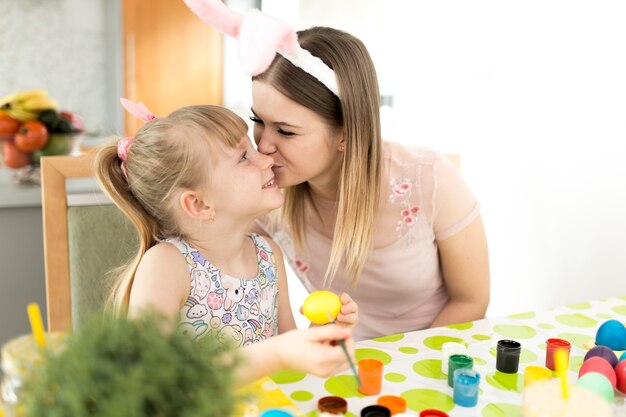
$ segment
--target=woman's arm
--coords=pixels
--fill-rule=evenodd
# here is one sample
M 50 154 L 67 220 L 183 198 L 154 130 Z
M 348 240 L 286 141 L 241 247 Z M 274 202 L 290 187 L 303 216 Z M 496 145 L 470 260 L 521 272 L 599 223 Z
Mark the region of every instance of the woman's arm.
M 444 281 L 449 295 L 449 300 L 442 310 L 436 317 L 431 325 L 433 327 L 476 320 L 484 317 L 489 302 L 490 292 L 490 280 L 487 243 L 483 225 L 480 215 L 459 233 L 438 242 L 439 254 Z

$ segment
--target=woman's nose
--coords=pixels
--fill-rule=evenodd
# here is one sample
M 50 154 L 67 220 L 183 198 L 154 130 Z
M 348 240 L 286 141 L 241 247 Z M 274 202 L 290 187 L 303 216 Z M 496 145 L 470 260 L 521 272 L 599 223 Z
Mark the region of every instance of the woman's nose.
M 265 155 L 271 155 L 276 151 L 276 147 L 271 137 L 271 134 L 264 129 L 260 129 L 262 130 L 255 132 L 255 141 L 257 145 L 257 150 L 261 153 Z

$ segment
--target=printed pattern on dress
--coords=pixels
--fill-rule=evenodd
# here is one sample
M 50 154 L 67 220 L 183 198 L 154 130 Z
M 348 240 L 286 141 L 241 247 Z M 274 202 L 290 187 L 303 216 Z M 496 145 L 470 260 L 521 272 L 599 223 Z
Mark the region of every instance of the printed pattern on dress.
M 278 294 L 277 271 L 273 251 L 266 240 L 255 234 L 251 234 L 256 250 L 259 272 L 256 277 L 249 279 L 234 278 L 223 273 L 213 266 L 199 251 L 181 239 L 168 239 L 167 241 L 175 245 L 184 256 L 190 272 L 191 290 L 183 307 L 179 313 L 179 331 L 191 335 L 194 339 L 210 335 L 225 345 L 229 344 L 237 347 L 254 343 L 268 338 L 278 333 Z

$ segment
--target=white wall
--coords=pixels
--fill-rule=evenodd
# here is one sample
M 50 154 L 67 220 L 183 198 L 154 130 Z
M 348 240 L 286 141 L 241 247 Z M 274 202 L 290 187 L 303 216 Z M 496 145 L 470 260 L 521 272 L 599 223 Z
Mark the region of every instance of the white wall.
M 626 75 L 626 3 L 622 1 L 529 0 L 522 2 L 504 2 L 497 0 L 464 1 L 360 0 L 300 0 L 300 9 L 285 8 L 283 0 L 264 0 L 263 5 L 267 12 L 282 16 L 298 29 L 324 24 L 349 31 L 365 41 L 377 65 L 382 93 L 394 95 L 394 121 L 383 128 L 394 141 L 428 146 L 461 154 L 463 174 L 481 200 L 490 249 L 492 282 L 492 301 L 487 315 L 496 316 L 626 293 Z M 250 104 L 243 104 L 244 90 L 237 93 L 238 108 L 248 109 Z

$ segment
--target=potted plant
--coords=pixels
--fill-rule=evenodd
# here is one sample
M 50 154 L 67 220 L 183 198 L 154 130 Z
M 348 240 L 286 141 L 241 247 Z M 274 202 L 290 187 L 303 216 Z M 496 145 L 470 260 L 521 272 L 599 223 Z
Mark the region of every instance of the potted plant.
M 196 341 L 178 331 L 164 331 L 163 321 L 151 314 L 132 320 L 117 317 L 103 316 L 95 317 L 68 336 L 63 351 L 46 355 L 41 365 L 36 367 L 20 394 L 20 401 L 26 416 L 39 417 L 225 417 L 231 415 L 236 400 L 232 384 L 236 360 L 224 359 L 224 349 L 214 339 L 209 337 Z

